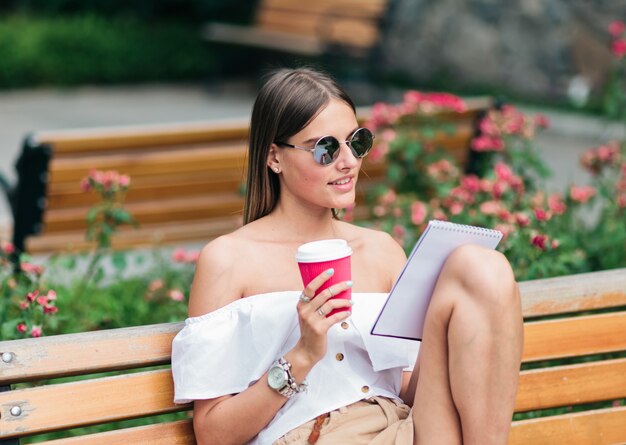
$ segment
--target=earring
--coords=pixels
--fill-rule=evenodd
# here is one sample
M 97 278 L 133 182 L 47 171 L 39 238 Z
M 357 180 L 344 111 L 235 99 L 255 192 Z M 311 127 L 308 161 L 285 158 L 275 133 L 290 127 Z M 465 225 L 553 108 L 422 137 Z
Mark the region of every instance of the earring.
M 281 172 L 280 171 L 280 169 L 278 168 L 274 168 L 274 172 L 277 173 Z

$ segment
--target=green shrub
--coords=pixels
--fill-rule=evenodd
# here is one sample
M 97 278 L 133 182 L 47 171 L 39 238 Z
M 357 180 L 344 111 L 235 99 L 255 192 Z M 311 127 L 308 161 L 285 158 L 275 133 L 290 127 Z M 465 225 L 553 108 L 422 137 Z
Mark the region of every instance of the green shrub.
M 197 79 L 211 73 L 214 60 L 212 53 L 200 39 L 197 27 L 173 23 L 147 23 L 131 18 L 105 18 L 91 15 L 62 18 L 39 18 L 24 16 L 13 16 L 0 20 L 0 88 L 10 88 L 40 85 L 74 85 L 92 83 L 126 83 L 130 82 Z

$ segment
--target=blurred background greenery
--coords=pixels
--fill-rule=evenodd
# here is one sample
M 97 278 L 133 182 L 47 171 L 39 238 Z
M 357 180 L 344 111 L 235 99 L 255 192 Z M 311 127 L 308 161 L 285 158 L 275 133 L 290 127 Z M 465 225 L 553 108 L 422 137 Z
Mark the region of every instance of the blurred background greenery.
M 100 0 L 8 0 L 0 3 L 0 88 L 20 88 L 51 85 L 68 86 L 87 84 L 108 84 L 138 82 L 199 80 L 211 75 L 216 65 L 216 53 L 201 40 L 199 33 L 200 24 L 208 19 L 235 22 L 245 22 L 252 16 L 256 2 L 241 0 L 224 1 L 212 0 L 144 0 L 129 2 L 117 0 L 110 1 Z

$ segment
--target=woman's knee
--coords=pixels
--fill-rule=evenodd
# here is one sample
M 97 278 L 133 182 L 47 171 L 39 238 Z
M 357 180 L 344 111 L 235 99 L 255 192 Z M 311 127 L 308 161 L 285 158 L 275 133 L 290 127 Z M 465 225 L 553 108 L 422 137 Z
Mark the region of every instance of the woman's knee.
M 446 260 L 444 267 L 446 275 L 458 281 L 467 291 L 471 295 L 485 303 L 499 305 L 518 301 L 518 292 L 514 274 L 508 261 L 504 255 L 497 251 L 480 246 L 468 244 L 455 249 Z

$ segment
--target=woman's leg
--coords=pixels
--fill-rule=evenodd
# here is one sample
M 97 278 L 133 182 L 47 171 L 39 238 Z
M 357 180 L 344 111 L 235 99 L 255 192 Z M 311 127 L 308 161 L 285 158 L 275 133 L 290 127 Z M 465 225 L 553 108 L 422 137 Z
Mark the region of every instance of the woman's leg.
M 436 285 L 426 318 L 423 340 L 411 387 L 415 388 L 413 411 L 416 444 L 506 445 L 517 387 L 523 342 L 523 326 L 519 293 L 510 266 L 504 256 L 495 251 L 470 245 L 455 250 L 447 260 Z

